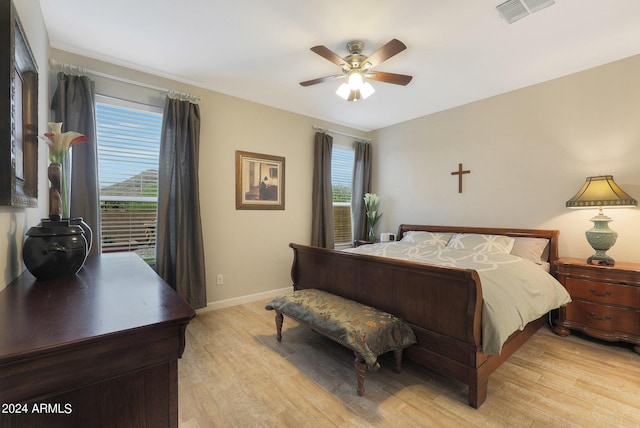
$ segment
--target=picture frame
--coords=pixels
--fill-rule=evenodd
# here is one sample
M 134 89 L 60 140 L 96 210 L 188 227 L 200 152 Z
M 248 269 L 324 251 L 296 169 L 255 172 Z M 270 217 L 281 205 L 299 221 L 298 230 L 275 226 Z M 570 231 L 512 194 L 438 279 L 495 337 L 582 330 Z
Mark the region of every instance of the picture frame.
M 236 210 L 285 210 L 285 157 L 241 151 L 236 151 Z
M 0 0 L 0 204 L 16 207 L 37 207 L 38 203 L 38 72 L 35 60 L 12 0 Z

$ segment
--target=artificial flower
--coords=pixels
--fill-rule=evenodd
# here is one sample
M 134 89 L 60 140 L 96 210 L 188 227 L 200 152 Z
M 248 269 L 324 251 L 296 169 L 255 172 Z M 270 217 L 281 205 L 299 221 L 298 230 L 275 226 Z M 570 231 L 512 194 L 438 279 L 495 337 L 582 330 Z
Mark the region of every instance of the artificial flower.
M 69 150 L 69 147 L 75 144 L 89 141 L 84 135 L 77 132 L 69 131 L 63 133 L 61 130 L 62 128 L 62 122 L 57 123 L 49 122 L 48 124 L 52 131 L 44 134 L 47 139 L 43 139 L 49 147 L 49 158 L 51 162 L 58 162 L 63 163 L 66 156 Z
M 74 131 L 62 132 L 62 123 L 48 122 L 51 132 L 43 134 L 46 138 L 40 137 L 49 147 L 49 158 L 52 163 L 51 168 L 55 163 L 59 164 L 58 183 L 54 186 L 53 181 L 50 195 L 50 215 L 60 215 L 64 218 L 68 218 L 70 213 L 69 200 L 69 190 L 66 181 L 68 176 L 65 172 L 65 160 L 70 147 L 75 144 L 89 141 L 84 135 Z M 57 201 L 55 197 L 51 195 L 54 193 L 58 194 Z
M 365 207 L 366 211 L 366 215 L 369 222 L 370 228 L 373 229 L 381 217 L 382 213 L 377 212 L 377 206 L 379 202 L 379 197 L 375 194 L 370 193 L 366 193 L 364 197 Z

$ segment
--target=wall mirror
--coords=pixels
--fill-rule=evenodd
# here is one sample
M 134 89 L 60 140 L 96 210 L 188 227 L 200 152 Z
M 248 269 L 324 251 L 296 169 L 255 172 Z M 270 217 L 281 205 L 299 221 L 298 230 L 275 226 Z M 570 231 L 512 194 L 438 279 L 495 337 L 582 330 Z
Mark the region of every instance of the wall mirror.
M 0 204 L 18 207 L 36 207 L 38 194 L 38 76 L 37 67 L 27 39 L 14 6 L 10 0 L 0 0 Z

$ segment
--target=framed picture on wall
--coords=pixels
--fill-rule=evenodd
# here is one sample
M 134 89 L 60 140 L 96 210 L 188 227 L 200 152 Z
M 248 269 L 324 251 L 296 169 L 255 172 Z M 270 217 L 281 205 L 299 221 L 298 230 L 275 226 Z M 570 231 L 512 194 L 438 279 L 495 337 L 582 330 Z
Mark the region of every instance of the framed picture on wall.
M 7 205 L 19 207 L 36 207 L 38 194 L 38 74 L 36 64 L 25 34 L 12 1 L 0 1 L 0 205 Z
M 249 210 L 285 210 L 285 157 L 240 151 L 236 151 L 236 209 Z

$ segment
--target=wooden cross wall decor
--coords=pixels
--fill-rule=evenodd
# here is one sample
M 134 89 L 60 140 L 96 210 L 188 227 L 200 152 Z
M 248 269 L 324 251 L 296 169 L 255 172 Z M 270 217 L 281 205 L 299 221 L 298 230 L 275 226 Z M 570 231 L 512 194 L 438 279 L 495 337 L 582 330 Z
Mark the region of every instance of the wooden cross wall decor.
M 462 194 L 462 182 L 463 174 L 469 174 L 472 172 L 469 170 L 463 170 L 462 167 L 463 163 L 459 163 L 459 167 L 458 171 L 451 172 L 451 175 L 458 175 L 459 183 L 459 188 L 458 192 Z

